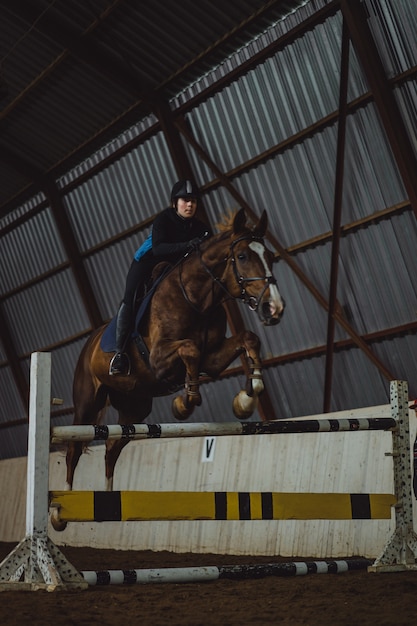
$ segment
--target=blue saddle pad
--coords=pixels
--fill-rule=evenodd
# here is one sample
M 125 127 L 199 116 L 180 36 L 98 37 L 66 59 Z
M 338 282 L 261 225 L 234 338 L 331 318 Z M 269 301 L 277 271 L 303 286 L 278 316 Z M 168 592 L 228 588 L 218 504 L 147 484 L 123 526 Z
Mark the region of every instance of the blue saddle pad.
M 103 352 L 116 352 L 115 341 L 116 322 L 117 316 L 114 316 L 108 324 L 103 333 L 100 343 L 100 347 Z

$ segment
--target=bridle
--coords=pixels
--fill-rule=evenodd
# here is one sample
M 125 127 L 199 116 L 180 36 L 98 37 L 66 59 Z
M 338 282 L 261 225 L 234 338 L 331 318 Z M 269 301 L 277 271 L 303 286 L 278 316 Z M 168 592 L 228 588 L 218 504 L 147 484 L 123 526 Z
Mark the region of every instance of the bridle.
M 231 249 L 231 255 L 227 258 L 231 258 L 233 271 L 237 284 L 241 287 L 240 299 L 249 306 L 250 310 L 257 312 L 259 316 L 259 305 L 263 298 L 265 291 L 273 284 L 277 284 L 275 277 L 271 274 L 270 276 L 264 275 L 265 276 L 247 277 L 242 276 L 238 271 L 234 247 L 240 242 L 249 240 L 252 242 L 258 242 L 264 245 L 263 238 L 252 235 L 250 236 L 243 236 L 233 241 L 230 247 Z M 258 298 L 248 295 L 246 291 L 246 284 L 255 281 L 264 281 L 265 285 Z
M 230 250 L 228 255 L 214 266 L 214 269 L 220 265 L 222 265 L 230 260 L 232 264 L 233 274 L 237 283 L 240 288 L 240 295 L 237 297 L 244 302 L 253 311 L 257 312 L 261 320 L 265 319 L 261 312 L 260 306 L 265 292 L 269 287 L 277 282 L 273 275 L 267 276 L 266 274 L 262 276 L 248 277 L 243 276 L 238 270 L 236 257 L 235 246 L 242 241 L 258 242 L 264 244 L 263 238 L 252 234 L 248 234 L 240 237 L 233 241 L 230 245 Z M 201 264 L 213 281 L 213 301 L 214 299 L 214 285 L 218 285 L 227 296 L 230 300 L 235 298 L 227 288 L 222 277 L 217 276 L 214 272 L 205 262 L 202 257 L 201 249 L 198 248 L 199 259 Z M 258 297 L 250 296 L 247 292 L 246 288 L 247 284 L 254 281 L 264 281 L 265 285 L 262 291 Z M 190 300 L 186 292 L 182 280 L 180 267 L 180 282 L 183 295 L 187 302 L 196 310 L 195 306 Z

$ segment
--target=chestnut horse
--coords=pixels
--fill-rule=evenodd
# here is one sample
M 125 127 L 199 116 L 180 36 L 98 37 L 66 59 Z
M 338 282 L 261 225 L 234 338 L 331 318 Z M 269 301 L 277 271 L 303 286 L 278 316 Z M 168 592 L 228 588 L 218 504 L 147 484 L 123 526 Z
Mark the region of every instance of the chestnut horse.
M 74 424 L 98 424 L 105 405 L 109 403 L 118 411 L 120 424 L 140 423 L 150 414 L 154 397 L 170 394 L 183 388 L 184 392 L 173 399 L 173 416 L 179 420 L 187 419 L 201 402 L 199 377 L 202 372 L 215 380 L 237 356 L 245 354 L 250 371 L 245 388 L 236 395 L 233 402 L 234 413 L 238 419 L 247 419 L 256 408 L 259 394 L 264 388 L 261 369 L 260 340 L 252 331 L 244 330 L 226 339 L 227 322 L 223 302 L 228 298 L 240 299 L 257 313 L 263 325 L 273 325 L 279 322 L 285 307 L 272 272 L 273 254 L 265 246 L 263 239 L 268 224 L 265 211 L 256 225 L 250 229 L 246 224 L 246 216 L 242 208 L 236 214 L 230 227 L 210 238 L 179 262 L 157 286 L 141 326 L 141 335 L 149 353 L 149 359 L 145 361 L 132 341 L 127 349 L 131 363 L 131 373 L 125 376 L 109 376 L 109 363 L 113 353 L 103 351 L 100 344 L 106 325 L 93 333 L 82 350 L 75 371 L 73 388 L 75 413 Z M 106 441 L 106 467 L 107 491 L 112 489 L 114 468 L 119 455 L 129 439 Z M 83 449 L 82 442 L 71 441 L 68 445 L 67 458 L 67 490 L 72 488 L 74 471 Z

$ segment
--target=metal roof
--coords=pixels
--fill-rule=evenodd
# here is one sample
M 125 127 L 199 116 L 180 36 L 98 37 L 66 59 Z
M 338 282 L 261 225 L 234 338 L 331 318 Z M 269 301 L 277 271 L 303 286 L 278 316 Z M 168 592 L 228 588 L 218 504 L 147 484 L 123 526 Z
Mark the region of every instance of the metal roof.
M 139 0 L 96 0 L 87 3 L 82 0 L 1 0 L 0 5 L 0 160 L 0 214 L 6 212 L 16 195 L 32 185 L 33 179 L 48 174 L 63 173 L 152 111 L 156 100 L 168 101 L 276 21 L 301 4 L 301 0 L 231 0 L 226 4 L 217 0 L 182 1 L 156 0 L 146 3 Z
M 414 277 L 417 273 L 417 193 L 415 180 L 417 87 L 416 0 L 368 2 L 315 0 L 308 2 L 233 2 L 222 8 L 216 2 L 180 3 L 174 15 L 164 2 L 142 8 L 137 2 L 0 2 L 8 27 L 4 26 L 2 77 L 9 89 L 0 118 L 0 339 L 0 429 L 0 458 L 25 453 L 25 414 L 30 351 L 50 349 L 53 355 L 53 395 L 64 399 L 63 407 L 52 412 L 56 424 L 72 421 L 71 380 L 78 354 L 92 327 L 114 315 L 133 251 L 140 245 L 155 214 L 167 204 L 169 189 L 183 167 L 188 167 L 201 186 L 203 210 L 214 227 L 224 213 L 243 205 L 254 217 L 267 208 L 269 244 L 277 254 L 276 277 L 288 307 L 277 329 L 262 328 L 253 313 L 240 306 L 242 322 L 261 337 L 267 389 L 255 418 L 318 414 L 327 400 L 334 411 L 388 403 L 389 378 L 409 379 L 411 395 L 416 395 L 417 301 Z M 245 379 L 239 362 L 234 363 L 223 380 L 202 386 L 203 405 L 192 417 L 197 421 L 231 420 L 230 400 Z M 156 400 L 152 422 L 170 421 L 170 397 Z M 339 121 L 347 120 L 343 166 L 338 165 Z M 342 60 L 343 16 L 351 37 L 348 62 Z M 340 101 L 341 73 L 348 68 L 346 116 Z M 161 28 L 173 51 L 169 56 L 158 36 Z M 336 177 L 344 173 L 339 203 L 335 191 Z M 363 20 L 350 12 L 359 6 L 369 11 Z M 341 228 L 333 232 L 336 208 L 341 210 Z M 329 340 L 329 309 L 336 325 Z M 339 247 L 336 269 L 333 258 L 335 242 Z M 147 60 L 146 68 L 137 67 L 139 57 Z

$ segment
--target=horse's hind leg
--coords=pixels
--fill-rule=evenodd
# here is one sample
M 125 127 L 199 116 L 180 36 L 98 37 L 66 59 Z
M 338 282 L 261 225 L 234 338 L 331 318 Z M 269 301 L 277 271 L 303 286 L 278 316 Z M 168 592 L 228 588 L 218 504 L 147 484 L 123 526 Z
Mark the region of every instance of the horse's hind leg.
M 83 425 L 98 424 L 100 420 L 102 411 L 105 406 L 107 398 L 107 391 L 105 387 L 101 385 L 96 391 L 91 380 L 91 384 L 83 388 L 83 394 L 78 396 L 74 392 L 74 401 L 75 411 L 73 425 Z M 85 443 L 78 441 L 70 441 L 68 444 L 66 459 L 67 473 L 65 490 L 72 490 L 74 473 L 83 450 Z
M 105 491 L 113 491 L 113 485 L 114 471 L 116 463 L 124 447 L 131 441 L 127 438 L 125 439 L 120 439 L 116 440 L 106 441 L 105 467 L 106 479 L 106 484 Z
M 73 425 L 87 424 L 97 424 L 100 418 L 101 412 L 105 405 L 107 396 L 107 391 L 101 386 L 96 393 L 91 385 L 90 389 L 84 387 L 84 393 L 81 397 L 74 393 L 74 400 L 75 412 Z M 72 490 L 73 481 L 75 469 L 82 453 L 85 443 L 78 441 L 70 441 L 68 444 L 66 458 L 66 467 L 67 469 L 65 490 Z M 61 521 L 58 510 L 52 508 L 51 515 L 51 524 L 56 531 L 64 531 L 68 523 Z
M 138 399 L 134 402 L 130 401 L 131 405 L 135 407 L 133 410 L 127 408 L 123 399 L 117 399 L 114 394 L 111 398 L 112 405 L 119 409 L 119 418 L 118 423 L 122 425 L 128 425 L 141 422 L 150 414 L 152 407 L 152 398 L 144 398 Z M 106 479 L 106 491 L 113 491 L 113 481 L 115 465 L 124 447 L 129 443 L 130 439 L 126 436 L 119 439 L 111 440 L 106 441 L 105 467 Z

